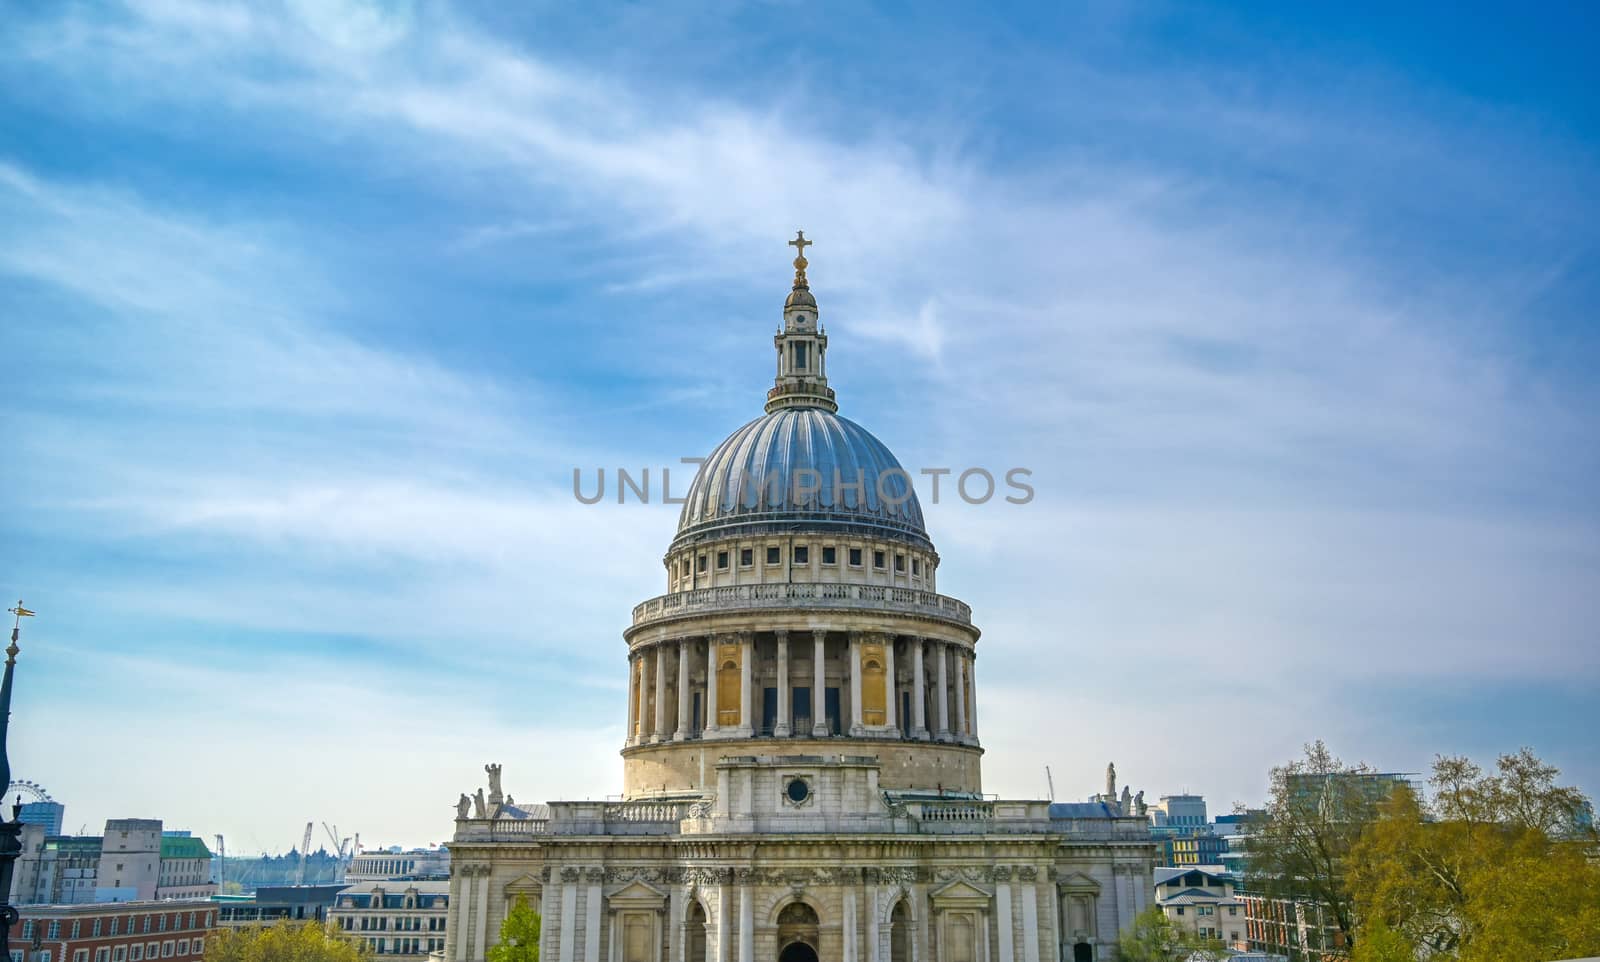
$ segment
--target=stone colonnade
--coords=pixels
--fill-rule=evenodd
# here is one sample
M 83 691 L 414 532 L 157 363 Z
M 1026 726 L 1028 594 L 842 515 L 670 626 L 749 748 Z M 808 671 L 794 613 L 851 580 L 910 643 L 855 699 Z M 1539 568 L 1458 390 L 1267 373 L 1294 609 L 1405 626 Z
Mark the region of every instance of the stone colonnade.
M 630 653 L 627 724 L 628 747 L 700 738 L 773 737 L 826 737 L 835 733 L 861 737 L 900 737 L 963 744 L 977 743 L 974 648 L 942 639 L 854 631 L 780 630 L 759 633 L 747 631 L 675 638 L 636 646 Z M 838 732 L 829 724 L 826 693 L 832 686 L 838 689 Z M 776 710 L 769 726 L 762 700 L 766 688 L 776 688 Z M 807 689 L 806 715 L 795 704 L 795 688 Z M 795 684 L 795 665 L 809 663 L 810 673 Z M 756 670 L 771 655 L 772 668 Z

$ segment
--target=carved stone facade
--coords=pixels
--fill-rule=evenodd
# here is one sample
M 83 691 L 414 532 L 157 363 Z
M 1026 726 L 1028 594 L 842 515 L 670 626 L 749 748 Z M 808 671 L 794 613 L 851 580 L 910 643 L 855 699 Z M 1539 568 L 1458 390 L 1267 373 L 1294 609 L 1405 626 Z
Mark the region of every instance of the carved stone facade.
M 512 903 L 525 897 L 541 912 L 543 962 L 1049 962 L 1107 958 L 1120 930 L 1149 903 L 1154 850 L 1145 820 L 1115 800 L 1060 806 L 1037 800 L 998 800 L 982 796 L 974 672 L 979 634 L 966 604 L 935 592 L 936 554 L 903 471 L 882 443 L 841 417 L 825 376 L 826 338 L 800 256 L 777 347 L 779 372 L 763 417 L 737 431 L 702 464 L 666 558 L 668 594 L 638 605 L 626 634 L 629 673 L 623 800 L 520 807 L 501 797 L 499 765 L 490 767 L 491 794 L 462 795 L 457 804 L 446 962 L 483 962 Z M 846 490 L 813 490 L 803 481 L 843 474 Z

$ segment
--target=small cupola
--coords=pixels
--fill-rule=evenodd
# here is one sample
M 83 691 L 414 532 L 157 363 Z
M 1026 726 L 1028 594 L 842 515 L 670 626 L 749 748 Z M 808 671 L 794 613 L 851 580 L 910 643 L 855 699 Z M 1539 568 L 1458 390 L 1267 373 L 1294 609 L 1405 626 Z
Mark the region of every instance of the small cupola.
M 835 413 L 838 409 L 833 390 L 827 386 L 825 362 L 827 338 L 821 327 L 816 301 L 810 290 L 806 270 L 808 263 L 803 250 L 814 243 L 805 239 L 802 231 L 797 231 L 797 238 L 788 243 L 797 249 L 793 287 L 785 302 L 782 329 L 774 338 L 777 355 L 777 372 L 774 386 L 768 393 L 766 412 L 791 407 L 816 407 Z

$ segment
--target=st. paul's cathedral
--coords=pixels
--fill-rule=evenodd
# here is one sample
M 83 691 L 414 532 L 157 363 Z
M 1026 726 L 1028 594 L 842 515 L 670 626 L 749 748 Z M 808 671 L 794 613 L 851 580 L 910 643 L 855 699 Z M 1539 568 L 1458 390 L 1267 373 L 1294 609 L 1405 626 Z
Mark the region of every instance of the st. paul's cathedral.
M 968 605 L 938 591 L 939 560 L 908 476 L 883 442 L 842 416 L 826 375 L 828 341 L 808 281 L 803 234 L 775 348 L 777 374 L 761 416 L 736 429 L 700 464 L 665 559 L 666 593 L 636 605 L 625 633 L 629 677 L 622 799 L 522 805 L 503 792 L 499 765 L 488 766 L 488 790 L 461 796 L 453 839 L 446 962 L 483 962 L 512 903 L 524 896 L 542 916 L 541 962 L 1077 962 L 1112 959 L 1118 934 L 1149 902 L 1154 855 L 1142 806 L 1108 774 L 1106 792 L 1083 804 L 984 796 L 975 672 L 979 635 Z

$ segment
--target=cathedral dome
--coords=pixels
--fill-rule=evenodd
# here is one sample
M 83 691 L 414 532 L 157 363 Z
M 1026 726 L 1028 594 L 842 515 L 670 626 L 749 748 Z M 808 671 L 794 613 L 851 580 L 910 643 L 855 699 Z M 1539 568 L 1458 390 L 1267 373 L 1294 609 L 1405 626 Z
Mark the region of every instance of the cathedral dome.
M 701 466 L 688 491 L 673 546 L 750 532 L 855 531 L 871 536 L 893 538 L 932 548 L 910 476 L 883 443 L 857 423 L 819 407 L 779 408 L 740 427 L 718 446 Z

